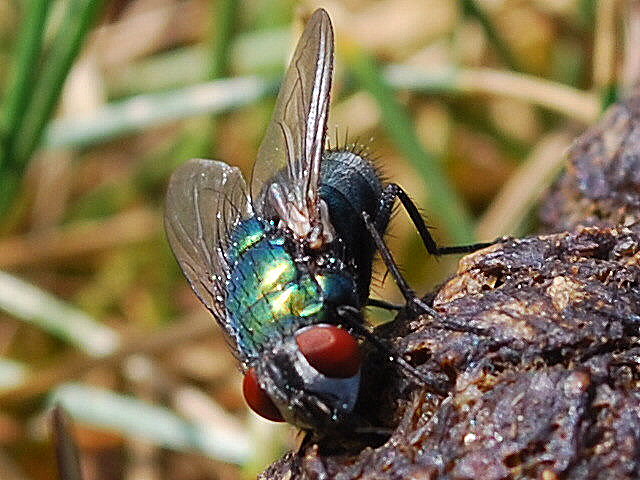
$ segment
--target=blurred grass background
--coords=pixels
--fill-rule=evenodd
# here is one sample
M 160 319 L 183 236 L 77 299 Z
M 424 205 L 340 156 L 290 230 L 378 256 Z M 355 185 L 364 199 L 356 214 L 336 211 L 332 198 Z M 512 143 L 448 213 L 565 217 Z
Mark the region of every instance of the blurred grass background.
M 218 158 L 249 172 L 273 106 L 279 78 L 306 18 L 319 5 L 329 11 L 336 30 L 337 56 L 329 134 L 331 146 L 359 143 L 367 147 L 389 179 L 403 185 L 420 206 L 442 245 L 487 240 L 500 236 L 525 234 L 535 227 L 535 202 L 561 169 L 563 152 L 575 135 L 597 119 L 602 109 L 638 79 L 639 6 L 637 0 L 363 0 L 294 2 L 290 0 L 7 0 L 0 2 L 0 426 L 0 479 L 14 480 L 55 478 L 53 454 L 47 439 L 47 410 L 53 401 L 61 401 L 73 416 L 88 479 L 248 479 L 300 439 L 292 428 L 263 422 L 247 412 L 240 394 L 241 377 L 217 327 L 189 289 L 168 248 L 161 223 L 164 188 L 171 170 L 190 157 Z M 455 269 L 456 259 L 428 259 L 410 222 L 400 213 L 391 225 L 389 239 L 395 254 L 418 292 L 428 292 Z M 400 301 L 392 281 L 382 282 L 381 267 L 373 294 L 391 301 Z

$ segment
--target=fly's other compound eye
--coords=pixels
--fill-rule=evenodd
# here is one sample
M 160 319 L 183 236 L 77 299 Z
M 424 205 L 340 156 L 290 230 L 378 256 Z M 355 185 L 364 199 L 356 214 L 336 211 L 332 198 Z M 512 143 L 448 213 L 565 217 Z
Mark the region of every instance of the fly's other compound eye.
M 327 377 L 334 378 L 350 378 L 357 374 L 361 365 L 361 354 L 357 340 L 350 333 L 343 329 L 332 325 L 312 326 L 298 334 L 296 340 L 300 351 L 311 365 L 319 372 Z
M 277 422 L 285 422 L 279 411 L 269 396 L 260 386 L 255 368 L 250 368 L 246 373 L 243 380 L 243 393 L 246 401 L 250 408 L 256 413 L 266 419 Z

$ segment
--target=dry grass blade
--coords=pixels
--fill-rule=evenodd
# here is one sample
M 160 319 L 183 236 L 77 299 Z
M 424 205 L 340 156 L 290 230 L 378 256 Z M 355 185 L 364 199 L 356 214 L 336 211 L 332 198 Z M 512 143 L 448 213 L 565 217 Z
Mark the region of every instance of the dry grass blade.
M 210 428 L 200 423 L 186 420 L 171 410 L 161 405 L 138 400 L 133 396 L 80 384 L 68 383 L 60 386 L 52 392 L 52 401 L 62 403 L 75 418 L 82 422 L 100 429 L 118 432 L 128 437 L 141 439 L 154 445 L 185 452 L 200 452 L 211 458 L 230 463 L 241 464 L 245 462 L 251 450 L 248 437 L 243 431 L 238 436 L 219 427 Z M 70 480 L 77 480 L 73 476 Z
M 149 240 L 152 236 L 157 234 L 160 228 L 158 215 L 154 211 L 143 209 L 136 209 L 112 217 L 102 222 L 88 222 L 59 229 L 45 231 L 25 236 L 13 237 L 0 240 L 0 268 L 6 269 L 47 262 L 56 262 L 63 261 L 83 255 L 95 253 L 128 244 Z
M 614 83 L 615 70 L 616 14 L 617 0 L 601 0 L 596 3 L 597 7 L 594 44 L 593 73 L 593 85 L 595 89 L 600 90 L 604 89 L 610 86 Z
M 17 464 L 13 460 L 9 455 L 2 450 L 0 450 L 0 477 L 4 480 L 30 480 L 21 470 Z
M 111 354 L 120 346 L 120 338 L 117 332 L 80 309 L 37 287 L 16 277 L 0 271 L 0 310 L 4 311 L 24 322 L 32 324 L 54 336 L 72 344 L 89 355 L 97 357 Z
M 628 0 L 626 6 L 625 19 L 626 17 L 624 49 L 624 56 L 621 75 L 623 89 L 628 92 L 640 85 L 640 55 L 638 55 L 638 45 L 640 45 L 640 0 Z
M 568 131 L 553 132 L 540 141 L 529 157 L 504 185 L 480 220 L 476 228 L 477 238 L 494 238 L 502 236 L 515 234 L 518 227 L 526 216 L 528 212 L 557 175 L 564 164 L 565 157 L 564 153 L 570 144 L 572 137 Z
M 28 369 L 26 365 L 17 361 L 0 356 L 0 390 L 15 387 L 24 382 L 28 374 Z
M 569 86 L 530 75 L 486 68 L 468 68 L 462 69 L 450 68 L 431 70 L 405 65 L 392 65 L 386 69 L 385 76 L 394 87 L 428 92 L 442 92 L 458 94 L 485 94 L 510 98 L 541 106 L 586 124 L 591 124 L 596 120 L 600 110 L 598 99 L 594 95 Z
M 60 361 L 47 368 L 38 370 L 22 384 L 5 390 L 0 390 L 0 404 L 19 404 L 36 396 L 41 395 L 56 385 L 78 377 L 92 368 L 117 364 L 130 355 L 136 353 L 140 354 L 166 351 L 171 348 L 211 333 L 212 327 L 212 321 L 207 315 L 196 315 L 194 317 L 152 334 L 147 333 L 133 336 L 118 350 L 109 355 L 98 358 L 72 354 L 65 360 Z M 128 338 L 124 334 L 122 338 Z
M 86 146 L 140 131 L 158 125 L 202 114 L 222 112 L 253 103 L 269 93 L 273 88 L 274 83 L 259 77 L 252 76 L 218 80 L 202 84 L 186 87 L 172 91 L 146 94 L 110 104 L 91 114 L 70 118 L 63 118 L 50 123 L 45 134 L 44 142 L 46 147 L 51 148 Z

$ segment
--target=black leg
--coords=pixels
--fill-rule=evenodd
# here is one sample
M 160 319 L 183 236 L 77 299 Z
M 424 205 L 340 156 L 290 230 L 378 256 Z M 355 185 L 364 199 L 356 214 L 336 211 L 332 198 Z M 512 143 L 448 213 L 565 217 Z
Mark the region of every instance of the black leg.
M 397 311 L 401 310 L 404 306 L 390 303 L 380 299 L 369 298 L 367 301 L 367 306 L 370 306 L 388 310 L 392 310 Z
M 407 302 L 411 302 L 416 296 L 415 292 L 408 284 L 402 275 L 390 251 L 386 245 L 378 229 L 376 224 L 373 223 L 370 217 L 366 212 L 362 212 L 363 220 L 386 266 L 404 297 Z
M 489 335 L 486 330 L 459 323 L 444 317 L 439 313 L 420 299 L 409 285 L 400 270 L 384 240 L 366 212 L 362 213 L 364 222 L 371 235 L 382 258 L 389 272 L 393 278 L 405 299 L 407 303 L 407 307 L 415 311 L 427 313 L 437 321 L 438 326 L 450 330 L 471 333 L 484 336 Z
M 444 395 L 448 394 L 447 383 L 442 377 L 429 372 L 421 372 L 407 362 L 401 355 L 394 353 L 392 349 L 373 333 L 368 330 L 362 323 L 362 318 L 360 313 L 356 308 L 349 306 L 338 307 L 337 312 L 340 318 L 345 321 L 345 324 L 384 354 L 387 355 L 390 361 L 397 364 L 407 373 L 422 383 L 429 386 L 434 393 Z
M 439 247 L 436 243 L 429 231 L 419 210 L 404 190 L 397 184 L 391 183 L 385 187 L 382 196 L 374 224 L 378 232 L 385 232 L 392 213 L 396 198 L 398 198 L 406 210 L 419 233 L 428 252 L 433 255 L 438 255 L 470 253 L 493 244 L 497 242 L 479 243 L 459 246 L 445 247 Z

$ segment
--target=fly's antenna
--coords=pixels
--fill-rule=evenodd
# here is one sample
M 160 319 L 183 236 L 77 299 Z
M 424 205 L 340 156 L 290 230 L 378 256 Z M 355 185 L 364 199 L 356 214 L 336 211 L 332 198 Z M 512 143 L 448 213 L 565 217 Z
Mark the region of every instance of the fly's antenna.
M 72 430 L 71 422 L 66 412 L 61 405 L 57 404 L 52 411 L 51 425 L 59 476 L 61 480 L 83 480 L 81 468 L 79 452 L 77 446 Z

